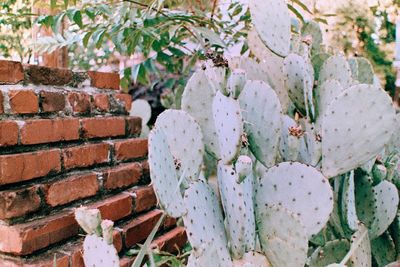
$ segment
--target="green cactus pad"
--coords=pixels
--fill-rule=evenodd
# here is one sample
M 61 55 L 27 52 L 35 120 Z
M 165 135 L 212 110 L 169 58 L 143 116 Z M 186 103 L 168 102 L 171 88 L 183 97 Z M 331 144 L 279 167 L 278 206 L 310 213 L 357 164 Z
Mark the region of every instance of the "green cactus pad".
M 315 111 L 313 108 L 313 84 L 314 82 L 312 72 L 313 74 L 312 66 L 302 57 L 296 54 L 290 54 L 285 58 L 284 63 L 285 85 L 288 91 L 288 95 L 295 105 L 298 110 L 305 116 L 311 116 L 311 118 L 315 118 Z
M 351 245 L 350 250 L 348 254 L 350 257 L 348 263 L 351 263 L 351 266 L 358 267 L 358 266 L 363 267 L 371 267 L 371 249 L 370 240 L 368 234 L 368 229 L 364 225 L 360 224 L 359 226 L 359 230 L 352 235 L 351 240 Z
M 210 246 L 215 248 L 218 252 L 218 261 L 221 266 L 231 262 L 231 258 L 229 253 L 227 239 L 225 232 L 222 211 L 216 195 L 212 189 L 204 182 L 199 181 L 191 184 L 191 186 L 185 191 L 184 201 L 187 212 L 183 218 L 189 242 L 195 251 L 207 250 Z
M 266 243 L 267 245 L 264 252 L 272 266 L 281 267 L 304 267 L 307 259 L 307 249 L 295 247 L 291 244 L 280 239 L 276 237 L 272 237 L 267 239 Z
M 305 164 L 308 164 L 312 166 L 317 166 L 321 159 L 322 150 L 321 145 L 321 138 L 320 140 L 321 133 L 320 129 L 317 124 L 311 123 L 307 120 L 303 119 L 299 121 L 302 128 L 305 132 L 299 148 L 299 161 Z
M 286 115 L 282 117 L 282 125 L 280 143 L 279 147 L 281 156 L 282 156 L 283 161 L 297 161 L 299 154 L 299 148 L 302 136 L 295 136 L 291 134 L 289 130 L 292 129 L 297 128 L 299 127 L 295 121 L 290 117 Z
M 371 172 L 374 183 L 374 184 L 378 184 L 384 180 L 386 179 L 388 173 L 387 169 L 384 164 L 377 163 L 376 165 L 375 163 L 372 169 L 372 172 Z
M 154 189 L 161 207 L 172 217 L 180 217 L 186 212 L 183 204 L 183 200 L 180 193 L 178 179 L 175 167 L 173 156 L 170 151 L 167 137 L 161 128 L 153 128 L 149 135 L 149 159 L 150 173 Z
M 322 174 L 313 167 L 298 163 L 285 162 L 268 169 L 262 176 L 256 194 L 256 201 L 257 205 L 273 204 L 277 204 L 282 206 L 299 216 L 302 222 L 306 228 L 308 237 L 318 233 L 324 227 L 328 220 L 333 208 L 333 193 L 328 181 Z
M 354 174 L 353 170 L 350 174 L 344 176 L 342 180 L 341 191 L 341 196 L 340 207 L 342 219 L 342 224 L 345 231 L 351 233 L 355 232 L 358 228 L 358 219 L 356 211 L 355 196 Z
M 232 98 L 224 96 L 224 95 L 218 91 L 213 101 L 213 114 L 215 126 L 217 133 L 218 140 L 219 146 L 220 156 L 222 160 L 225 164 L 229 164 L 233 161 L 240 151 L 242 141 L 243 127 L 243 121 L 239 104 L 239 102 Z
M 218 182 L 223 206 L 226 216 L 226 225 L 230 247 L 231 254 L 234 259 L 239 259 L 247 252 L 255 249 L 256 231 L 253 204 L 253 188 L 251 179 L 246 179 L 241 183 L 236 183 L 239 178 L 232 165 L 225 165 L 221 162 L 218 163 Z
M 317 94 L 319 118 L 323 118 L 323 116 L 328 108 L 329 104 L 338 96 L 345 90 L 337 80 L 326 80 L 319 86 L 316 94 Z
M 303 38 L 310 36 L 312 37 L 312 50 L 313 54 L 317 53 L 320 49 L 321 45 L 323 41 L 323 38 L 321 29 L 318 23 L 314 21 L 307 21 L 303 26 L 301 30 L 301 34 Z
M 204 152 L 203 136 L 199 125 L 187 112 L 180 110 L 166 110 L 158 116 L 154 127 L 161 128 L 167 137 L 168 144 L 175 161 L 178 161 L 181 166 L 179 168 L 179 173 L 184 175 L 186 179 L 193 180 L 198 179 L 203 158 Z
M 207 245 L 207 247 L 204 243 L 200 249 L 193 250 L 190 256 L 189 255 L 188 261 L 186 267 L 192 267 L 211 266 L 215 266 L 217 261 L 219 267 L 234 267 L 232 262 L 229 260 L 223 262 L 219 260 L 219 252 L 215 247 L 213 244 Z
M 324 267 L 330 264 L 340 262 L 346 255 L 350 248 L 350 244 L 348 240 L 344 239 L 340 240 L 335 240 L 327 242 L 323 247 L 319 247 L 314 251 L 310 257 L 309 262 L 309 267 Z
M 374 195 L 376 202 L 376 210 L 375 217 L 370 227 L 370 235 L 371 239 L 379 236 L 385 232 L 393 221 L 396 216 L 399 201 L 399 197 L 397 189 L 394 184 L 387 181 L 384 181 L 379 184 L 373 188 Z
M 218 157 L 219 153 L 218 140 L 212 113 L 212 102 L 216 92 L 209 83 L 205 74 L 204 71 L 200 70 L 193 74 L 193 75 L 189 80 L 182 96 L 182 109 L 190 114 L 199 124 L 202 130 L 204 141 L 207 151 L 216 157 Z
M 237 99 L 244 87 L 246 83 L 247 79 L 247 75 L 245 71 L 240 69 L 234 69 L 231 74 L 228 80 L 228 84 L 227 86 L 229 94 L 234 98 Z
M 86 233 L 90 235 L 95 234 L 100 237 L 102 231 L 101 226 L 101 220 L 102 222 L 100 210 L 96 209 L 89 209 L 86 207 L 80 207 L 75 210 L 74 215 L 75 215 L 75 219 L 79 225 Z
M 319 84 L 321 84 L 328 80 L 334 79 L 338 81 L 345 89 L 351 86 L 353 82 L 351 70 L 346 58 L 340 55 L 333 55 L 326 60 L 321 68 L 319 75 Z
M 224 95 L 227 91 L 226 92 L 227 81 L 226 72 L 226 68 L 222 67 L 214 67 L 212 62 L 208 61 L 206 64 L 204 72 L 208 80 L 209 84 L 213 87 L 215 91 L 220 91 L 224 93 Z
M 378 266 L 385 266 L 390 263 L 395 261 L 396 259 L 396 250 L 395 245 L 391 237 L 388 233 L 384 233 L 384 234 L 377 238 L 371 241 L 371 249 L 374 259 Z
M 241 183 L 248 175 L 252 173 L 253 169 L 252 159 L 249 157 L 244 155 L 240 155 L 242 156 L 239 156 L 235 164 L 235 169 L 238 175 L 237 179 L 238 177 L 237 183 Z
M 281 128 L 281 108 L 279 100 L 272 88 L 262 81 L 248 81 L 239 98 L 239 102 L 242 110 L 242 114 L 245 121 L 245 128 L 248 138 L 250 146 L 250 149 L 256 158 L 263 164 L 268 167 L 274 165 L 279 146 L 279 139 Z
M 371 85 L 356 85 L 346 90 L 333 101 L 328 107 L 323 118 L 322 125 L 322 171 L 328 177 L 333 177 L 359 167 L 379 153 L 390 139 L 393 132 L 393 124 L 395 120 L 395 112 L 390 97 L 382 89 L 376 88 Z
M 147 125 L 151 117 L 152 113 L 151 107 L 149 103 L 145 100 L 141 99 L 138 99 L 132 102 L 132 107 L 130 111 L 130 116 L 137 116 L 141 118 L 142 120 L 142 126 Z
M 249 0 L 249 6 L 253 23 L 255 28 L 259 34 L 260 38 L 269 49 L 278 55 L 284 57 L 288 55 L 290 47 L 291 23 L 289 11 L 285 1 L 283 0 L 267 0 L 263 1 L 255 0 Z
M 376 205 L 376 200 L 374 196 L 374 191 L 372 183 L 372 178 L 366 175 L 357 175 L 355 182 L 355 191 L 356 209 L 357 215 L 360 221 L 364 223 L 369 228 L 373 221 L 376 216 L 376 209 L 374 208 Z
M 247 57 L 241 56 L 243 57 L 236 57 L 232 58 L 229 62 L 230 67 L 233 69 L 240 69 L 245 71 L 247 76 L 248 81 L 249 80 L 261 80 L 271 85 L 271 81 L 268 74 L 264 68 L 254 59 Z
M 319 75 L 322 67 L 324 63 L 331 55 L 327 53 L 318 53 L 313 56 L 311 60 L 315 74 L 315 80 L 319 80 Z
M 373 68 L 371 64 L 366 58 L 360 57 L 355 57 L 357 58 L 353 58 L 349 59 L 349 63 L 351 68 L 352 74 L 354 79 L 363 84 L 373 84 L 374 82 L 374 72 Z
M 276 237 L 294 247 L 301 250 L 307 251 L 308 245 L 308 241 L 306 229 L 301 222 L 299 217 L 293 213 L 281 206 L 261 203 L 256 202 L 256 215 L 257 225 L 261 246 L 264 252 L 268 249 L 268 242 L 270 238 Z
M 86 266 L 100 266 L 119 267 L 119 259 L 117 251 L 113 245 L 109 245 L 104 239 L 95 235 L 87 235 L 84 241 L 83 246 L 83 259 Z

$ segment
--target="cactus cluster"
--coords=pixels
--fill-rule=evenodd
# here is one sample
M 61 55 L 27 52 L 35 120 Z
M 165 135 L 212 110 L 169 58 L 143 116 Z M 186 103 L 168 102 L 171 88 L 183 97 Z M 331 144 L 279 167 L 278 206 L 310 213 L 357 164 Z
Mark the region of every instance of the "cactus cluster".
M 291 20 L 284 0 L 249 0 L 254 29 L 247 36 L 252 57 L 231 58 L 227 69 L 207 64 L 190 78 L 182 96 L 182 110 L 168 110 L 159 116 L 149 136 L 149 161 L 151 177 L 160 206 L 172 217 L 182 217 L 193 252 L 188 260 L 187 266 L 272 266 L 276 267 L 329 266 L 385 266 L 400 257 L 400 214 L 398 210 L 400 177 L 397 171 L 399 140 L 396 130 L 399 124 L 390 98 L 376 81 L 371 64 L 364 58 L 347 58 L 339 54 L 327 54 L 322 43 L 322 34 L 317 22 L 311 21 L 304 24 L 300 33 L 291 33 Z M 217 183 L 205 175 L 209 166 L 215 166 Z M 214 161 L 214 165 L 204 163 Z

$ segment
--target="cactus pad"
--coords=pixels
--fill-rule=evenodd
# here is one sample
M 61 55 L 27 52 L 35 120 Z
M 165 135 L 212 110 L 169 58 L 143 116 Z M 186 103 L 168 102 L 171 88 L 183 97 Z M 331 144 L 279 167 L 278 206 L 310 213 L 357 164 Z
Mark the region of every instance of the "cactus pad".
M 235 169 L 238 175 L 237 179 L 238 177 L 237 183 L 241 183 L 248 175 L 252 173 L 253 169 L 251 168 L 253 167 L 252 160 L 251 158 L 247 156 L 242 155 L 240 156 L 239 156 L 235 164 Z
M 219 156 L 218 140 L 212 114 L 212 102 L 215 95 L 215 91 L 209 83 L 205 74 L 204 71 L 200 70 L 193 74 L 193 75 L 189 80 L 182 96 L 182 109 L 190 114 L 199 124 L 202 130 L 204 141 L 207 151 L 215 156 Z
M 370 240 L 368 234 L 368 230 L 364 225 L 360 224 L 359 226 L 359 230 L 352 235 L 351 240 L 351 246 L 348 255 L 350 255 L 350 263 L 354 266 L 371 267 L 371 251 Z
M 83 250 L 84 252 L 83 257 L 85 266 L 100 266 L 119 267 L 119 259 L 117 251 L 113 245 L 109 245 L 104 239 L 95 235 L 88 235 L 85 239 L 83 245 Z
M 229 164 L 233 161 L 240 151 L 242 139 L 243 129 L 243 122 L 240 107 L 238 102 L 232 98 L 224 96 L 224 95 L 218 91 L 213 101 L 213 114 L 215 126 L 217 133 L 219 146 L 220 156 L 222 160 L 225 164 Z
M 322 67 L 324 63 L 331 55 L 327 53 L 318 53 L 313 56 L 311 60 L 315 74 L 315 80 L 317 80 L 319 79 L 319 75 Z
M 323 41 L 323 37 L 321 29 L 318 23 L 314 21 L 307 21 L 303 26 L 301 30 L 301 34 L 303 38 L 307 38 L 307 37 L 311 36 L 312 40 L 311 39 L 312 47 L 312 52 L 315 53 L 319 51 L 322 43 Z
M 379 153 L 390 139 L 393 132 L 393 123 L 395 120 L 395 112 L 390 97 L 382 90 L 371 85 L 356 85 L 346 90 L 333 101 L 327 109 L 323 118 L 322 127 L 322 171 L 328 177 L 333 177 L 359 167 Z
M 89 209 L 85 207 L 80 207 L 75 210 L 75 218 L 78 223 L 83 230 L 88 234 L 90 235 L 95 234 L 98 236 L 102 235 L 101 234 L 101 215 L 99 210 L 97 209 Z
M 237 99 L 243 89 L 245 85 L 247 80 L 247 76 L 245 71 L 240 69 L 234 69 L 231 74 L 228 80 L 228 86 L 227 84 L 229 95 L 236 99 Z
M 317 94 L 319 118 L 322 118 L 331 102 L 345 90 L 337 80 L 326 80 L 318 87 Z
M 349 63 L 351 67 L 352 74 L 354 79 L 363 84 L 373 84 L 374 82 L 374 72 L 373 68 L 371 64 L 366 58 L 360 57 L 355 57 L 357 58 L 353 58 L 349 59 Z
M 142 126 L 147 125 L 151 117 L 152 113 L 151 107 L 149 103 L 145 100 L 141 99 L 138 99 L 132 102 L 132 107 L 130 111 L 130 116 L 137 116 L 141 118 L 142 120 Z
M 250 149 L 254 155 L 260 162 L 269 167 L 275 164 L 275 159 L 279 146 L 279 136 L 281 128 L 281 108 L 279 100 L 272 88 L 262 81 L 248 81 L 239 98 L 239 101 L 245 123 L 245 128 L 249 141 Z
M 288 8 L 284 0 L 267 0 L 263 1 L 253 0 L 249 0 L 249 6 L 252 17 L 252 21 L 261 39 L 268 48 L 279 56 L 285 57 L 289 52 L 290 46 L 291 26 L 291 22 Z
M 375 239 L 371 241 L 371 249 L 373 257 L 378 266 L 385 266 L 390 263 L 395 261 L 396 259 L 396 252 L 395 245 L 392 238 L 391 237 L 388 233 L 384 233 L 384 234 Z
M 241 183 L 236 183 L 239 178 L 232 165 L 225 165 L 221 162 L 218 163 L 218 182 L 223 206 L 226 216 L 226 223 L 231 252 L 234 259 L 240 259 L 244 254 L 244 253 L 255 249 L 256 231 L 253 204 L 253 191 L 252 180 L 247 178 Z
M 271 265 L 266 257 L 262 254 L 257 252 L 252 251 L 243 255 L 242 259 L 233 261 L 234 267 L 271 267 Z
M 280 143 L 280 153 L 282 157 L 283 161 L 297 161 L 299 154 L 299 148 L 301 140 L 303 134 L 303 130 L 300 125 L 298 127 L 297 123 L 290 117 L 286 115 L 282 117 L 282 125 Z
M 340 55 L 333 55 L 326 60 L 321 68 L 319 75 L 319 85 L 328 80 L 334 79 L 338 81 L 345 89 L 351 86 L 353 81 L 352 76 L 351 70 L 346 58 Z
M 175 161 L 178 161 L 181 166 L 179 168 L 179 175 L 184 174 L 185 178 L 190 180 L 194 180 L 198 179 L 199 173 L 203 158 L 204 152 L 203 136 L 199 125 L 187 112 L 180 110 L 166 110 L 158 116 L 154 127 L 160 128 L 164 132 L 167 137 L 168 144 Z
M 195 251 L 197 250 L 201 251 L 203 248 L 208 249 L 208 247 L 213 246 L 218 252 L 218 259 L 221 266 L 231 261 L 231 260 L 227 245 L 227 238 L 225 232 L 222 211 L 216 195 L 212 189 L 204 182 L 199 181 L 194 183 L 185 191 L 184 201 L 187 212 L 185 216 L 183 217 L 189 241 Z
M 333 208 L 333 193 L 328 181 L 321 173 L 314 168 L 303 164 L 297 163 L 284 162 L 269 169 L 262 175 L 256 195 L 256 201 L 257 205 L 274 204 L 282 206 L 299 216 L 301 221 L 306 228 L 308 237 L 318 233 L 324 227 L 328 220 Z
M 358 227 L 358 218 L 356 212 L 355 195 L 354 174 L 354 170 L 349 174 L 344 175 L 342 181 L 341 190 L 341 199 L 340 203 L 341 207 L 342 223 L 343 228 L 349 232 L 352 233 L 356 231 Z
M 149 135 L 149 159 L 150 173 L 154 189 L 160 204 L 168 214 L 173 217 L 179 217 L 183 215 L 185 211 L 183 204 L 183 200 L 179 190 L 179 185 L 173 156 L 170 152 L 166 134 L 159 128 L 154 128 Z
M 303 248 L 295 247 L 291 244 L 280 239 L 276 237 L 271 237 L 266 241 L 267 245 L 264 251 L 265 254 L 272 265 L 272 266 L 287 267 L 304 267 L 307 259 L 307 250 Z

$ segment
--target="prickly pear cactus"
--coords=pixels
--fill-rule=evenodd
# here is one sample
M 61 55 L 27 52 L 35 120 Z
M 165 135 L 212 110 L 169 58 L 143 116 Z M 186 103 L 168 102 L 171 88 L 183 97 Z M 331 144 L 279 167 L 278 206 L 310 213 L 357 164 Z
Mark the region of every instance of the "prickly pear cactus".
M 345 57 L 340 55 L 334 55 L 326 59 L 320 70 L 319 75 L 319 84 L 323 84 L 325 81 L 333 79 L 339 82 L 343 88 L 347 88 L 351 86 L 353 82 L 351 69 Z

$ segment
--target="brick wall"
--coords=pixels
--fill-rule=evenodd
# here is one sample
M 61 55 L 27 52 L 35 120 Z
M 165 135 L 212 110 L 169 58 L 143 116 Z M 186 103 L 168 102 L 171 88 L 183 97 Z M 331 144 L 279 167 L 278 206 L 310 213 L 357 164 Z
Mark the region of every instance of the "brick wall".
M 121 266 L 129 266 L 133 259 L 123 256 L 126 249 L 144 241 L 163 212 L 156 208 L 156 199 L 150 184 L 147 160 L 147 140 L 138 138 L 141 129 L 141 122 L 139 118 L 129 116 L 128 112 L 131 107 L 131 96 L 119 92 L 119 74 L 93 72 L 77 73 L 65 70 L 22 65 L 16 62 L 0 61 L 0 266 L 52 266 L 55 254 L 58 267 L 68 266 L 72 267 L 83 266 L 81 254 L 82 232 L 74 218 L 74 208 L 82 205 L 100 209 L 103 218 L 115 221 L 114 243 L 121 256 Z M 176 226 L 174 219 L 167 219 L 153 243 L 166 250 L 172 251 L 186 242 L 185 230 Z

